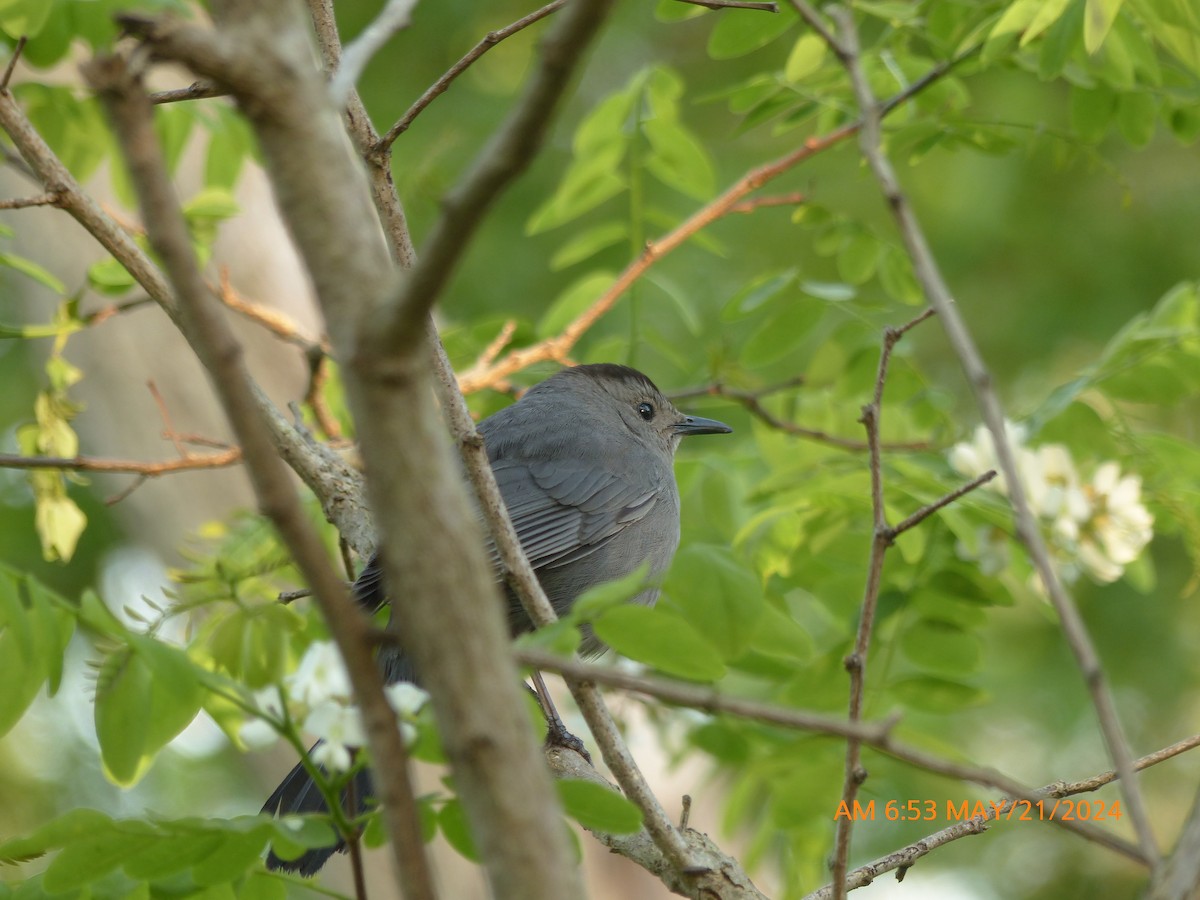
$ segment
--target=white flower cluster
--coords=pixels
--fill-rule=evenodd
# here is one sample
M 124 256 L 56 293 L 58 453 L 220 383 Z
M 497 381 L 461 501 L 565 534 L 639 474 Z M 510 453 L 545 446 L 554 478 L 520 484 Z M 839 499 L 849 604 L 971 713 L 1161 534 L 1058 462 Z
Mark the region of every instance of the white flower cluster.
M 1045 524 L 1060 577 L 1070 584 L 1084 572 L 1099 583 L 1110 583 L 1121 577 L 1125 567 L 1137 558 L 1153 536 L 1153 518 L 1141 501 L 1141 479 L 1135 475 L 1122 475 L 1118 463 L 1110 461 L 1099 464 L 1089 481 L 1081 480 L 1067 447 L 1055 443 L 1030 449 L 1024 445 L 1026 434 L 1021 426 L 1006 422 L 1006 431 L 1013 450 L 1018 474 L 1034 514 Z M 998 469 L 994 445 L 989 431 L 980 424 L 971 441 L 955 445 L 948 454 L 952 467 L 963 476 L 975 477 L 991 469 Z M 982 534 L 977 554 L 968 554 L 960 545 L 959 554 L 977 560 L 985 574 L 994 574 L 1007 566 L 1007 540 L 993 528 Z M 1002 474 L 987 485 L 1007 497 L 1008 486 Z
M 285 678 L 283 686 L 267 688 L 256 693 L 255 700 L 264 715 L 277 721 L 283 718 L 283 701 L 286 696 L 292 719 L 301 720 L 303 730 L 321 739 L 311 753 L 313 761 L 333 772 L 346 772 L 353 764 L 353 750 L 366 742 L 360 709 L 354 704 L 348 674 L 336 645 L 330 641 L 318 641 L 310 645 L 295 672 Z M 402 737 L 407 744 L 416 738 L 416 728 L 410 721 L 429 698 L 425 691 L 406 681 L 388 685 L 385 691 L 390 704 L 400 717 Z M 255 719 L 242 728 L 241 735 L 247 744 L 260 746 L 274 739 L 275 731 L 265 720 Z

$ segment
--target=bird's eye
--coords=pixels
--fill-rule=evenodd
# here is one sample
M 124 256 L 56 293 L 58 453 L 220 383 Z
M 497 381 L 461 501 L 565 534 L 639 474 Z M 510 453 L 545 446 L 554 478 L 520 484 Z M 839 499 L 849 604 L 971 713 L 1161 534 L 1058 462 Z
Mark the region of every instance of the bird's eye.
M 654 418 L 655 412 L 654 406 L 647 402 L 641 402 L 637 408 L 639 414 L 645 421 L 650 421 Z

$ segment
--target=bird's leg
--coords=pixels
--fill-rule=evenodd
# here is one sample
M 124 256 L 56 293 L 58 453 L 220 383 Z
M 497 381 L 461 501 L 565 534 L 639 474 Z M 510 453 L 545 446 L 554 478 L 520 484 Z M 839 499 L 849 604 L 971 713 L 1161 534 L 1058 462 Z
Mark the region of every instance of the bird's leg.
M 547 734 L 545 740 L 546 746 L 556 746 L 568 748 L 578 753 L 591 765 L 592 760 L 582 740 L 567 730 L 553 703 L 540 671 L 534 670 L 532 674 L 533 692 L 537 698 L 547 724 Z

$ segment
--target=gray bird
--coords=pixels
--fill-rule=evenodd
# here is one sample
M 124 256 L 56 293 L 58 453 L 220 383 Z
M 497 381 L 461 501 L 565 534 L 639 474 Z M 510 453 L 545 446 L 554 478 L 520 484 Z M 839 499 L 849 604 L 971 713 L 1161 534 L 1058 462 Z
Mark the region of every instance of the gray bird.
M 680 503 L 672 463 L 683 436 L 732 432 L 723 422 L 681 414 L 643 373 L 614 363 L 569 367 L 529 390 L 519 401 L 478 423 L 489 459 L 519 539 L 556 613 L 565 614 L 578 596 L 593 586 L 627 575 L 646 562 L 652 578 L 665 572 L 680 540 Z M 298 764 L 266 802 L 264 813 L 326 812 L 324 801 L 304 768 Z M 376 610 L 387 600 L 378 560 L 373 557 L 354 584 L 355 598 L 368 610 Z M 314 875 L 334 851 L 345 849 L 343 843 L 310 851 L 292 862 L 269 855 L 267 866 Z M 390 651 L 380 658 L 388 681 L 416 680 L 409 661 Z M 512 634 L 533 629 L 516 595 L 504 586 Z M 374 793 L 368 770 L 357 773 L 351 796 L 360 812 Z M 579 651 L 591 657 L 606 649 L 588 628 Z M 657 586 L 641 592 L 633 601 L 651 606 L 658 597 Z M 491 546 L 492 559 L 499 579 L 498 556 Z

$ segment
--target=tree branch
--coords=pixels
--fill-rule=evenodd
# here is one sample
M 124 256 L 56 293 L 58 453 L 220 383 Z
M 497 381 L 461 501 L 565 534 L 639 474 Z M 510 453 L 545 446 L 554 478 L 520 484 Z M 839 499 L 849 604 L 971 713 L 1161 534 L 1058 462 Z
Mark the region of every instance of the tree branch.
M 505 27 L 488 33 L 470 50 L 425 91 L 375 145 L 375 152 L 380 153 L 389 149 L 398 137 L 407 130 L 418 115 L 450 87 L 454 80 L 496 44 L 513 35 L 562 8 L 567 0 L 552 0 L 554 1 Z
M 1012 450 L 1005 434 L 1003 410 L 992 385 L 992 378 L 964 322 L 937 265 L 924 234 L 881 144 L 880 119 L 882 114 L 861 67 L 857 34 L 851 14 L 842 8 L 833 9 L 846 46 L 839 48 L 863 116 L 860 147 L 898 224 L 917 279 L 940 318 L 949 341 L 962 366 L 993 439 L 997 459 L 1008 486 L 1018 536 L 1025 545 L 1062 624 L 1062 628 L 1090 694 L 1110 757 L 1121 776 L 1121 787 L 1140 846 L 1153 871 L 1159 865 L 1159 854 L 1139 785 L 1133 775 L 1133 759 L 1100 661 L 1082 618 L 1057 576 L 1021 483 Z
M 511 375 L 539 362 L 552 361 L 565 362 L 570 351 L 583 335 L 616 304 L 625 291 L 655 263 L 705 227 L 733 210 L 743 198 L 801 163 L 858 133 L 864 121 L 859 119 L 822 136 L 809 137 L 801 147 L 773 161 L 748 171 L 721 194 L 661 238 L 648 242 L 643 252 L 620 273 L 609 288 L 557 335 L 512 351 L 487 366 L 473 366 L 459 375 L 458 382 L 463 394 L 469 394 L 500 383 Z M 881 111 L 885 114 L 925 89 L 979 50 L 977 45 L 938 65 L 884 103 Z
M 388 306 L 382 325 L 371 335 L 380 347 L 401 348 L 422 338 L 425 321 L 439 293 L 470 242 L 470 238 L 499 193 L 528 166 L 542 142 L 552 116 L 571 79 L 572 74 L 607 13 L 612 0 L 577 0 L 569 5 L 543 41 L 539 65 L 518 102 L 477 157 L 468 172 L 442 201 L 442 212 L 429 233 L 421 257 L 409 271 L 395 303 Z
M 383 693 L 383 676 L 373 660 L 367 620 L 357 609 L 325 553 L 321 539 L 309 521 L 256 400 L 242 350 L 207 289 L 193 253 L 190 236 L 154 130 L 153 109 L 137 77 L 119 56 L 99 57 L 84 66 L 85 75 L 104 101 L 126 160 L 152 246 L 163 261 L 178 296 L 187 333 L 207 369 L 239 441 L 261 511 L 274 523 L 292 556 L 312 588 L 344 660 L 357 697 L 372 758 L 393 763 L 376 775 L 397 865 L 416 869 L 405 874 L 416 897 L 433 897 L 432 883 L 424 853 L 420 819 L 412 786 L 407 778 L 406 751 L 394 714 Z
M 385 576 L 407 602 L 392 605 L 393 627 L 404 634 L 404 648 L 424 678 L 463 803 L 497 895 L 554 898 L 577 895 L 581 889 L 556 812 L 559 806 L 535 752 L 490 570 L 457 474 L 449 462 L 445 437 L 429 387 L 423 340 L 410 336 L 390 346 L 378 339 L 378 306 L 396 290 L 394 272 L 375 224 L 359 166 L 347 155 L 344 134 L 318 72 L 311 69 L 303 24 L 292 18 L 291 4 L 279 0 L 248 5 L 229 2 L 217 6 L 218 35 L 188 26 L 152 20 L 143 27 L 155 50 L 223 83 L 236 95 L 258 136 L 279 204 L 312 276 L 343 369 L 349 402 L 358 424 L 372 502 L 378 516 Z M 335 45 L 321 39 L 327 60 Z M 354 122 L 356 108 L 352 98 L 347 115 Z M 451 547 L 457 558 L 451 564 L 445 555 Z

